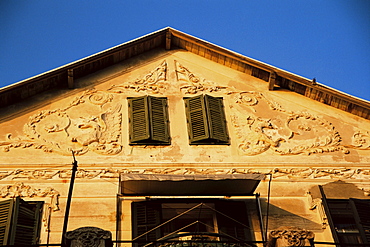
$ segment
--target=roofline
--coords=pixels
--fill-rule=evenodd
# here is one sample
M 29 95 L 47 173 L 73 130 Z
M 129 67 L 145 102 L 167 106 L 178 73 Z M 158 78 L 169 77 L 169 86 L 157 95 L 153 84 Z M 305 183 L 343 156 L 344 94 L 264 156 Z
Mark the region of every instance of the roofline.
M 304 96 L 351 113 L 370 120 L 370 101 L 365 100 L 348 94 L 309 79 L 284 70 L 233 51 L 169 27 L 166 27 L 159 30 L 112 47 L 91 55 L 67 64 L 26 79 L 0 89 L 0 107 L 6 106 L 17 102 L 52 88 L 73 88 L 74 80 L 104 68 L 123 61 L 157 47 L 161 47 L 168 50 L 175 48 L 181 48 L 216 62 L 266 81 L 270 90 L 286 89 L 300 94 Z
M 266 63 L 247 56 L 234 51 L 209 42 L 191 35 L 185 33 L 172 28 L 169 30 L 175 33 L 173 34 L 183 35 L 183 38 L 190 37 L 199 44 L 199 41 L 204 42 L 204 46 L 219 52 L 220 54 L 224 53 L 225 55 L 234 56 L 241 61 L 247 62 L 248 63 L 261 69 L 264 69 L 273 72 L 277 73 L 289 79 L 289 78 L 295 80 L 300 81 L 300 82 L 310 86 L 312 83 L 312 79 L 307 78 L 293 73 L 277 67 L 270 65 Z M 315 86 L 317 85 L 323 88 L 345 96 L 357 99 L 366 103 L 370 103 L 370 101 L 351 95 L 318 82 L 316 82 Z
M 153 32 L 126 42 L 120 44 L 101 51 L 85 57 L 72 62 L 66 64 L 33 76 L 20 81 L 4 87 L 0 88 L 0 94 L 4 91 L 18 86 L 28 82 L 33 79 L 41 77 L 60 70 L 67 69 L 71 67 L 73 67 L 87 60 L 92 59 L 93 59 L 110 51 L 111 51 L 122 48 L 123 47 L 151 36 L 168 30 L 168 28 L 164 28 Z

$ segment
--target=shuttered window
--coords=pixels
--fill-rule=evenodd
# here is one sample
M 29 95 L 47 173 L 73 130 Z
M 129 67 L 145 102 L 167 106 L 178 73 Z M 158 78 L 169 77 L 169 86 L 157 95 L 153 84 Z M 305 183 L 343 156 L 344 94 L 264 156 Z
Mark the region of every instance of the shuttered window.
M 130 145 L 169 145 L 170 143 L 167 104 L 167 98 L 161 97 L 144 96 L 142 97 L 136 97 L 128 98 L 129 114 L 129 131 Z
M 3 200 L 5 201 L 0 201 L 0 244 L 3 245 L 7 245 L 8 243 L 8 239 L 10 230 L 11 218 L 12 216 L 13 200 Z
M 342 244 L 370 244 L 370 200 L 354 199 L 326 199 L 326 201 L 324 204 L 326 211 L 327 215 L 329 216 L 331 229 L 335 240 Z
M 12 245 L 16 246 L 37 244 L 39 241 L 39 236 L 42 208 L 43 202 L 26 202 L 19 198 L 1 201 L 0 202 L 0 244 L 5 245 Z
M 221 97 L 214 97 L 207 95 L 200 95 L 194 97 L 188 98 L 184 98 L 187 118 L 188 131 L 190 144 L 229 144 L 229 138 L 226 124 L 226 120 L 224 111 L 223 100 Z
M 349 199 L 354 213 L 354 217 L 360 233 L 363 239 L 363 243 L 370 244 L 370 200 L 353 199 Z

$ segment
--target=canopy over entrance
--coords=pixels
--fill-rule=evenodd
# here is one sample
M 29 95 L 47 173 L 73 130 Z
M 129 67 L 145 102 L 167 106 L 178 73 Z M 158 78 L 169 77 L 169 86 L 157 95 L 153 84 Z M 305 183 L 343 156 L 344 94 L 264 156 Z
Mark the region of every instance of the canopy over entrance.
M 254 191 L 262 179 L 266 176 L 262 174 L 230 174 L 184 175 L 152 174 L 121 174 L 121 194 L 128 196 L 246 196 L 253 195 Z

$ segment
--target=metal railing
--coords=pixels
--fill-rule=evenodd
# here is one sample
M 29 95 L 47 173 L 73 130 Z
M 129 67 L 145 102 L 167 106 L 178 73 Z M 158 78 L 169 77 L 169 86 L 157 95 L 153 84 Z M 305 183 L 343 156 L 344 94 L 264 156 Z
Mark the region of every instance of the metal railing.
M 120 240 L 113 240 L 113 247 L 124 246 L 124 244 L 132 244 L 133 246 L 136 244 L 141 244 L 146 245 L 152 247 L 238 247 L 261 246 L 266 246 L 267 242 L 265 241 L 240 241 L 236 242 L 224 241 L 198 241 L 194 240 L 184 241 L 174 241 L 176 240 L 168 241 L 150 241 L 152 242 L 144 241 Z M 318 247 L 328 246 L 345 247 L 369 247 L 369 244 L 340 243 L 328 242 L 320 242 L 318 241 L 313 243 L 311 246 Z M 25 245 L 20 246 L 12 245 L 0 245 L 0 247 L 60 247 L 63 245 L 59 243 L 53 244 L 47 244 Z M 310 247 L 308 244 L 307 247 Z

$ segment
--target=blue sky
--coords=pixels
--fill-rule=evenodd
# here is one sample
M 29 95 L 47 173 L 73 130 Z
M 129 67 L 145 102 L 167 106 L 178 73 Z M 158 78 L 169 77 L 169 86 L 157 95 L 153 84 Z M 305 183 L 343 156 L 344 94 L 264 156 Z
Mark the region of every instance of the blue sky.
M 184 1 L 172 0 L 143 1 L 93 0 L 58 1 L 49 0 L 27 1 L 11 1 L 1 0 L 0 5 L 0 88 L 133 39 L 168 26 L 250 57 L 264 62 L 307 78 L 316 78 L 318 82 L 358 97 L 370 100 L 370 1 L 366 0 L 293 0 L 289 1 L 283 0 L 188 0 Z

